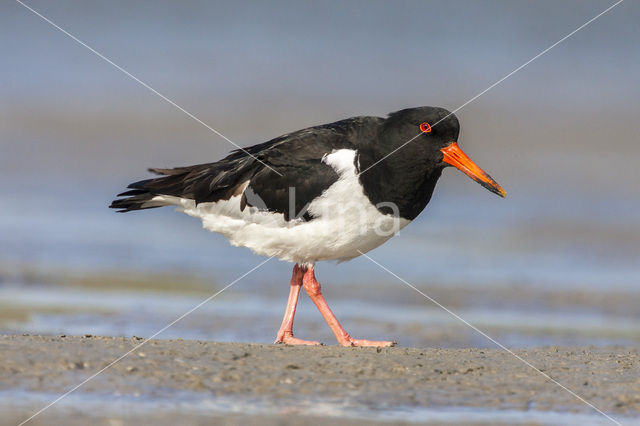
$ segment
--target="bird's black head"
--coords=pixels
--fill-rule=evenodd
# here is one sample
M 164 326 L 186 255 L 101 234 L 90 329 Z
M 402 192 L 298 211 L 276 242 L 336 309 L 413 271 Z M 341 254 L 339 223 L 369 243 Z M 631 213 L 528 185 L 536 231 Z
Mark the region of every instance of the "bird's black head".
M 383 124 L 380 130 L 380 139 L 386 142 L 391 155 L 416 155 L 424 159 L 430 169 L 439 169 L 449 166 L 454 166 L 490 191 L 503 197 L 507 195 L 497 182 L 475 164 L 459 147 L 457 142 L 460 129 L 459 121 L 455 115 L 444 108 L 423 106 L 425 107 L 407 108 L 390 114 Z M 411 148 L 400 154 L 410 144 Z
M 391 113 L 383 125 L 383 131 L 387 137 L 399 140 L 403 144 L 412 139 L 411 143 L 416 142 L 428 148 L 432 148 L 434 152 L 448 145 L 452 142 L 457 141 L 460 129 L 459 123 L 457 118 L 454 114 L 443 108 L 427 106 L 423 107 L 409 108 Z

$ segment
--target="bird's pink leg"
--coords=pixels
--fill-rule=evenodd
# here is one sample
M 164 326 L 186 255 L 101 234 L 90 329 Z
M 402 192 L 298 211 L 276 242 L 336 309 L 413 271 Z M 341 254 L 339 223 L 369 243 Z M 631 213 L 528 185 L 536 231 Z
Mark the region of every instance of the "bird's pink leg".
M 279 329 L 275 343 L 281 343 L 293 345 L 318 345 L 321 343 L 314 341 L 308 341 L 296 338 L 293 335 L 293 323 L 299 294 L 303 281 L 304 270 L 300 266 L 296 264 L 293 269 L 290 287 L 290 292 L 287 305 L 281 327 Z
M 306 291 L 334 333 L 340 345 L 345 346 L 364 346 L 385 347 L 394 346 L 396 342 L 386 341 L 373 341 L 361 339 L 354 339 L 346 332 L 330 309 L 321 292 L 321 284 L 316 280 L 313 266 L 309 266 L 304 273 L 303 280 L 303 284 Z

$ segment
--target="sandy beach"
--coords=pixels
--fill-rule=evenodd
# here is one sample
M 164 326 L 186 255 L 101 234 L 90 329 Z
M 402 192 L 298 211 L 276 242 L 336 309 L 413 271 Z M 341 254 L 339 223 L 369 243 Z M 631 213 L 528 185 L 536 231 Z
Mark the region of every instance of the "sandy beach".
M 374 420 L 392 424 L 414 423 L 513 424 L 557 424 L 583 421 L 587 424 L 607 424 L 611 421 L 507 352 L 497 349 L 345 348 L 334 346 L 307 347 L 177 340 L 152 340 L 137 348 L 144 340 L 137 338 L 119 338 L 88 336 L 0 336 L 0 350 L 3 360 L 0 369 L 2 424 L 18 424 L 53 400 L 129 351 L 128 355 L 32 420 L 30 424 L 85 424 L 93 420 L 109 424 L 172 424 L 179 418 L 181 424 L 204 424 L 216 419 L 222 424 L 242 424 L 259 418 L 262 424 L 321 424 L 330 419 L 333 424 L 353 424 Z M 640 411 L 640 361 L 637 349 L 625 347 L 544 347 L 513 351 L 618 421 L 628 424 Z

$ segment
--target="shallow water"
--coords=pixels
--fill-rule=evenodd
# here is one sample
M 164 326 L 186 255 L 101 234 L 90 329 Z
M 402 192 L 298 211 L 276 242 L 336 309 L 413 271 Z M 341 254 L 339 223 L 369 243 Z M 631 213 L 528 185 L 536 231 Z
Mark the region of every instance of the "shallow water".
M 250 399 L 204 396 L 200 393 L 181 391 L 162 392 L 157 390 L 153 395 L 113 395 L 78 393 L 69 395 L 41 417 L 46 420 L 48 416 L 72 411 L 80 418 L 137 419 L 145 425 L 157 416 L 180 415 L 182 422 L 189 422 L 201 415 L 220 416 L 238 414 L 242 415 L 317 416 L 328 419 L 335 418 L 383 422 L 403 422 L 423 424 L 463 424 L 556 425 L 577 424 L 588 426 L 610 425 L 611 421 L 598 414 L 575 413 L 546 411 L 493 410 L 478 408 L 446 407 L 433 408 L 423 407 L 372 407 L 347 402 L 314 400 L 298 401 L 283 401 L 279 404 Z M 14 400 L 20 402 L 4 409 L 22 421 L 33 414 L 40 408 L 58 397 L 54 394 L 27 392 L 10 392 L 2 391 L 0 400 Z M 631 424 L 636 418 L 616 415 L 616 419 L 624 424 Z

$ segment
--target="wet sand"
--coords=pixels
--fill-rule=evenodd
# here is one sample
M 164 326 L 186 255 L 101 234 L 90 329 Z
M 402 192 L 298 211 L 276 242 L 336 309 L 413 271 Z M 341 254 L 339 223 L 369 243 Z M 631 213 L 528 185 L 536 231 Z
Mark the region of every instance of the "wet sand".
M 386 424 L 427 423 L 431 417 L 423 413 L 456 410 L 467 413 L 466 424 L 500 424 L 501 413 L 522 414 L 521 420 L 537 424 L 547 422 L 535 420 L 537 414 L 554 413 L 566 416 L 586 416 L 595 422 L 608 421 L 578 399 L 508 353 L 499 349 L 342 348 L 335 346 L 306 347 L 176 340 L 152 340 L 138 348 L 57 404 L 34 419 L 31 424 L 84 424 L 93 420 L 110 424 L 171 424 L 179 418 L 181 424 L 205 424 L 214 420 L 226 424 L 245 424 L 259 418 L 262 424 L 320 424 L 330 419 L 333 424 L 354 424 L 378 419 Z M 138 338 L 84 337 L 0 336 L 0 376 L 2 424 L 16 424 L 144 341 Z M 514 351 L 519 355 L 608 414 L 625 422 L 640 413 L 640 356 L 637 349 L 625 347 L 545 347 Z M 496 415 L 487 420 L 487 411 Z

